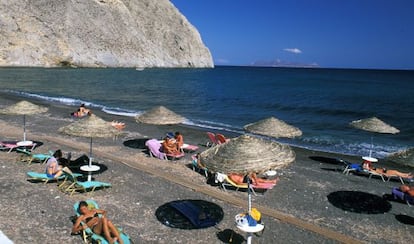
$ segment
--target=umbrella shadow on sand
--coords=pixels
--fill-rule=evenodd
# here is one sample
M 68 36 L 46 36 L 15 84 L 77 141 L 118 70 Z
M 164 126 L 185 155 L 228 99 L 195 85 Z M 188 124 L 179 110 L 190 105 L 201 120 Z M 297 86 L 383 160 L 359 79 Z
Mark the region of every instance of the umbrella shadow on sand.
M 395 215 L 396 220 L 404 224 L 409 225 L 414 225 L 414 217 L 413 217 L 406 215 L 400 214 L 396 214 L 398 215 Z
M 346 211 L 357 213 L 366 214 L 382 214 L 387 212 L 391 210 L 392 206 L 387 200 L 382 197 L 372 194 L 364 192 L 358 191 L 338 191 L 330 193 L 327 197 L 329 202 L 336 207 Z
M 321 167 L 322 170 L 336 172 L 341 172 L 344 170 L 345 162 L 337 158 L 326 157 L 322 156 L 310 156 L 309 158 L 315 161 L 323 163 L 333 165 L 340 166 L 343 168 L 333 168 Z
M 223 242 L 224 243 L 240 244 L 245 242 L 246 240 L 243 236 L 230 229 L 226 229 L 221 231 L 216 234 L 219 240 Z
M 216 225 L 223 219 L 224 213 L 222 208 L 218 205 L 214 203 L 202 200 L 179 200 L 170 202 L 164 204 L 157 209 L 155 213 L 157 219 L 163 224 L 169 227 L 174 228 L 191 230 L 192 229 L 200 229 L 205 228 L 212 227 Z
M 137 139 L 133 139 L 124 141 L 123 144 L 124 146 L 136 149 L 147 149 L 147 147 L 145 145 L 146 141 L 150 140 L 147 138 L 139 138 Z
M 336 158 L 327 157 L 321 156 L 310 156 L 309 158 L 315 161 L 316 161 L 329 164 L 336 165 L 343 165 L 343 163 L 340 159 Z

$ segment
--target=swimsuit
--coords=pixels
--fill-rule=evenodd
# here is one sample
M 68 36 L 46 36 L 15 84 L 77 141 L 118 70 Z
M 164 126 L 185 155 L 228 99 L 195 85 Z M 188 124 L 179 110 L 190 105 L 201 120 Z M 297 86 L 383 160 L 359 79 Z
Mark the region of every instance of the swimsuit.
M 85 218 L 85 223 L 87 223 L 95 217 L 99 217 L 99 215 L 100 214 L 96 213 L 91 217 L 89 217 Z M 92 226 L 92 227 L 96 225 L 97 223 Z

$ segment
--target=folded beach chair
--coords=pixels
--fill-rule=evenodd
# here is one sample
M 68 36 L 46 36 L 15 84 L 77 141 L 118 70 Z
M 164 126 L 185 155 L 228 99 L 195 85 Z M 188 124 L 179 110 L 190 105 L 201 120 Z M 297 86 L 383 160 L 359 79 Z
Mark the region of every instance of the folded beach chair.
M 398 200 L 406 202 L 410 207 L 413 203 L 414 205 L 414 197 L 411 196 L 401 191 L 398 187 L 394 187 L 392 190 L 392 195 L 394 199 L 394 200 Z
M 195 228 L 204 228 L 214 226 L 218 223 L 217 219 L 212 218 L 209 216 L 204 212 L 197 206 L 190 201 L 184 201 L 186 200 L 183 201 L 171 202 L 170 205 L 171 206 L 179 212 L 189 220 Z
M 231 139 L 226 138 L 223 134 L 218 133 L 217 135 L 216 133 L 216 137 L 218 144 L 222 144 L 227 142 Z
M 86 229 L 82 231 L 82 237 L 84 242 L 87 243 L 92 243 L 109 244 L 109 242 L 102 236 L 95 233 L 88 227 Z M 118 227 L 118 230 L 122 239 L 124 244 L 128 244 L 132 243 L 129 236 L 125 233 L 123 232 L 121 228 Z M 93 200 L 88 199 L 90 200 L 86 200 L 87 203 L 90 210 L 95 209 L 99 209 L 98 204 Z M 73 207 L 77 217 L 81 216 L 80 215 L 79 208 L 79 202 L 76 202 Z M 86 226 L 86 223 L 82 222 L 80 223 L 84 226 Z M 114 243 L 118 243 L 120 242 L 116 242 Z
M 53 152 L 50 151 L 49 154 L 35 154 L 30 151 L 18 148 L 17 147 L 16 151 L 22 154 L 20 158 L 20 161 L 23 162 L 28 162 L 29 166 L 32 162 L 38 162 L 43 164 L 47 162 L 47 160 L 53 156 Z
M 52 181 L 58 181 L 58 182 L 63 180 L 64 182 L 67 178 L 67 175 L 63 174 L 57 178 L 52 178 L 48 177 L 46 173 L 41 173 L 29 171 L 28 173 L 27 171 L 27 180 L 35 182 L 36 181 L 44 182 L 45 184 Z M 78 177 L 82 176 L 82 174 L 74 173 L 72 175 L 77 178 Z
M 217 139 L 215 134 L 211 132 L 206 132 L 207 135 L 210 141 L 205 144 L 208 146 L 214 146 L 220 144 Z
M 73 174 L 65 172 L 64 171 L 64 175 L 66 175 L 65 181 L 63 183 L 59 185 L 59 189 L 60 189 L 64 192 L 70 194 L 71 197 L 75 192 L 81 192 L 85 193 L 88 192 L 93 193 L 96 189 L 100 189 L 112 187 L 113 186 L 109 183 L 102 182 L 98 181 L 78 181 L 76 176 L 72 173 Z

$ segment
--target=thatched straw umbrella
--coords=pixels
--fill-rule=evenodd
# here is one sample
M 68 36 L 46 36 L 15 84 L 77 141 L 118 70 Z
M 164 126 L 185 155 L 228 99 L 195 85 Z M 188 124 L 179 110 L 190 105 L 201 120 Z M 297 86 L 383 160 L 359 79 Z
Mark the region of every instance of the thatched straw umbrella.
M 397 163 L 401 165 L 405 165 L 407 166 L 414 167 L 414 148 L 407 148 L 407 149 L 389 154 L 386 158 L 391 161 Z
M 350 125 L 356 128 L 371 132 L 389 134 L 396 134 L 400 132 L 398 129 L 384 122 L 376 117 L 372 117 L 370 118 L 357 120 L 350 123 Z
M 278 169 L 287 166 L 295 160 L 295 152 L 287 145 L 272 141 L 265 140 L 247 135 L 243 135 L 232 139 L 229 142 L 212 147 L 201 153 L 201 160 L 210 170 L 223 173 L 240 173 L 247 174 L 255 172 L 264 172 L 270 169 Z
M 159 125 L 172 124 L 177 124 L 181 123 L 185 121 L 185 118 L 179 115 L 163 106 L 159 106 L 151 109 L 138 116 L 135 118 L 138 123 L 155 124 Z
M 113 137 L 120 134 L 121 132 L 112 126 L 111 123 L 104 120 L 100 118 L 93 114 L 85 118 L 81 119 L 66 126 L 59 128 L 59 132 L 71 135 L 82 137 L 90 137 L 90 158 L 89 165 L 91 165 L 92 155 L 92 138 L 102 138 Z
M 352 127 L 367 131 L 376 133 L 391 134 L 396 134 L 400 132 L 398 129 L 384 122 L 376 117 L 372 117 L 370 118 L 363 119 L 352 121 L 350 124 Z M 373 138 L 371 136 L 371 147 L 369 155 L 370 158 L 372 153 L 373 141 L 372 143 Z
M 228 143 L 220 144 L 208 149 L 200 154 L 200 160 L 210 170 L 227 174 L 230 173 L 240 173 L 247 174 L 255 172 L 263 172 L 272 169 L 278 169 L 286 167 L 295 160 L 295 152 L 287 145 L 282 144 L 246 135 L 243 135 L 232 139 Z M 250 215 L 251 209 L 251 203 L 250 180 L 248 180 L 248 212 Z M 248 244 L 251 239 L 251 233 L 248 234 Z
M 42 113 L 46 112 L 48 109 L 47 107 L 39 106 L 34 104 L 27 101 L 21 101 L 17 103 L 0 110 L 0 113 L 6 114 L 17 115 L 23 115 L 23 122 L 24 126 L 23 141 L 26 141 L 25 119 L 25 115 L 30 115 Z
M 301 130 L 278 119 L 273 117 L 270 117 L 244 126 L 244 129 L 249 132 L 262 135 L 269 136 L 277 138 L 283 137 L 288 138 L 292 138 L 297 137 L 302 135 L 302 131 Z

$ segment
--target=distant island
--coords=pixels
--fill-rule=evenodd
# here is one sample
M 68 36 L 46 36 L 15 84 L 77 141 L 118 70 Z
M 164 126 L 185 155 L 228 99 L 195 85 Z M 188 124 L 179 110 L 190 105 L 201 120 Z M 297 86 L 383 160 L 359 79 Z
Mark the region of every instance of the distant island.
M 317 63 L 313 63 L 309 64 L 296 62 L 287 62 L 279 60 L 274 60 L 272 61 L 256 61 L 248 65 L 248 66 L 261 67 L 287 67 L 306 68 L 320 68 L 320 67 Z

